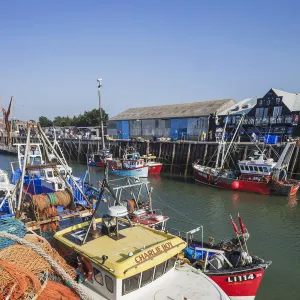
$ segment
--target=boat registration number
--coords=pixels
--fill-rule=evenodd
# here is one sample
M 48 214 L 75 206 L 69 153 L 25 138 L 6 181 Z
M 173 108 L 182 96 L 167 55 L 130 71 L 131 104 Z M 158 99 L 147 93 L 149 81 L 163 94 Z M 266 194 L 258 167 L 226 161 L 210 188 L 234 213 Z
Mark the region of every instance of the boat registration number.
M 240 282 L 244 281 L 253 280 L 256 278 L 256 274 L 249 274 L 245 275 L 241 275 L 237 276 L 227 277 L 227 282 Z

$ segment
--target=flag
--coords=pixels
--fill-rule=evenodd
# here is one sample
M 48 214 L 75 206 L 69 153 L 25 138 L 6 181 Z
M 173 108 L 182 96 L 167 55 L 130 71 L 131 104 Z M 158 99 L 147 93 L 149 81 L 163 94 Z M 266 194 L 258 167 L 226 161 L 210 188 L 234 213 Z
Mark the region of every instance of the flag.
M 239 225 L 240 223 L 241 232 L 244 234 L 246 232 L 246 228 L 242 221 L 242 220 L 239 214 L 238 213 Z
M 231 215 L 230 216 L 232 224 L 233 227 L 236 233 L 238 234 L 239 232 L 238 228 L 233 219 Z

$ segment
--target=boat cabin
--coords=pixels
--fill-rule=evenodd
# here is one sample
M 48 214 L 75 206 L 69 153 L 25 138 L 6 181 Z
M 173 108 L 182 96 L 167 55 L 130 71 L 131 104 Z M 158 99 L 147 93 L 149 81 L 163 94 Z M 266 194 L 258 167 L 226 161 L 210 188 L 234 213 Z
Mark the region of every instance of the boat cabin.
M 263 177 L 267 178 L 271 178 L 270 177 L 274 168 L 276 164 L 271 158 L 269 159 L 265 158 L 263 153 L 254 152 L 254 157 L 249 157 L 249 160 L 243 160 L 238 162 L 239 167 L 241 174 L 242 179 L 246 179 L 259 180 Z
M 122 212 L 128 211 L 123 207 L 118 205 L 118 213 L 113 212 L 116 206 L 108 208 L 110 212 L 107 217 L 96 219 L 97 235 L 89 234 L 84 242 L 88 226 L 88 222 L 83 223 L 57 232 L 54 237 L 58 244 L 58 249 L 65 248 L 72 250 L 72 255 L 78 255 L 84 265 L 84 267 L 90 275 L 86 277 L 84 285 L 107 299 L 142 299 L 147 289 L 149 293 L 153 293 L 153 287 L 155 283 L 160 281 L 175 267 L 176 257 L 184 248 L 186 244 L 183 240 L 178 237 L 140 225 L 131 225 L 131 223 L 112 216 L 125 216 Z

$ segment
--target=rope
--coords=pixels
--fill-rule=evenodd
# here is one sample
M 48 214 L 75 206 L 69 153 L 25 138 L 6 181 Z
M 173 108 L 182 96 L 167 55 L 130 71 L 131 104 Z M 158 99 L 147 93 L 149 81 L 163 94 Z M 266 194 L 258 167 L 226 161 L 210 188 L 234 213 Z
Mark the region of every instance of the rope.
M 31 243 L 24 239 L 12 234 L 5 232 L 1 231 L 3 232 L 0 232 L 0 237 L 9 239 L 22 245 L 24 245 L 30 248 L 43 257 L 51 266 L 57 273 L 68 285 L 69 286 L 74 289 L 79 296 L 84 300 L 92 300 L 91 296 L 90 296 L 72 279 L 70 275 L 66 273 L 64 269 L 63 269 L 47 254 L 43 251 L 37 246 Z

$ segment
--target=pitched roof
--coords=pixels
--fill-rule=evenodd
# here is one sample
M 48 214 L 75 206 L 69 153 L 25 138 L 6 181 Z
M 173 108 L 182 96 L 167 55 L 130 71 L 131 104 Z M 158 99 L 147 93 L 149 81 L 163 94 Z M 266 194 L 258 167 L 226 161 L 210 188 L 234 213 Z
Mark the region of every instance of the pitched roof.
M 300 111 L 300 94 L 291 93 L 287 92 L 272 88 L 272 89 L 277 96 L 282 96 L 282 100 L 283 102 L 291 112 L 296 111 Z
M 227 115 L 229 111 L 230 116 L 231 115 L 235 115 L 236 114 L 240 115 L 242 114 L 246 114 L 256 105 L 257 101 L 257 97 L 253 98 L 247 98 L 236 103 L 227 109 L 220 112 L 219 115 Z
M 134 108 L 130 108 L 110 119 L 110 121 L 121 120 L 151 119 L 177 118 L 192 117 L 206 116 L 212 113 L 216 112 L 218 113 L 228 107 L 232 106 L 236 101 L 232 99 L 223 99 L 221 100 L 213 100 L 180 104 L 176 104 L 156 106 L 142 107 Z

